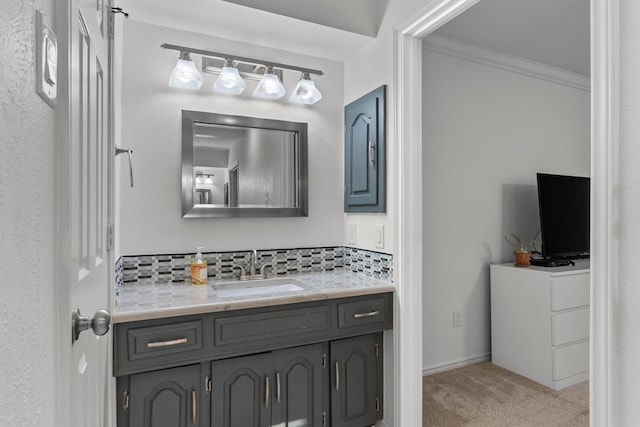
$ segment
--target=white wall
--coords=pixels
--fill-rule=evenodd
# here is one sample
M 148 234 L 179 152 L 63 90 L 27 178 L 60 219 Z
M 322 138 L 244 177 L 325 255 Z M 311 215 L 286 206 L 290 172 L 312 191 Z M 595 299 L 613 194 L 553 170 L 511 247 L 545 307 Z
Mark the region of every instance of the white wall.
M 54 164 L 55 134 L 54 111 L 35 93 L 35 5 L 21 0 L 3 1 L 0 16 L 0 125 L 0 285 L 0 318 L 2 322 L 0 337 L 2 348 L 0 352 L 0 426 L 50 426 L 55 418 L 54 374 L 56 363 L 56 338 L 54 242 L 55 230 Z M 44 9 L 45 21 L 53 30 L 54 0 L 39 1 L 37 6 Z
M 489 264 L 513 260 L 512 248 L 504 242 L 503 235 L 513 232 L 531 240 L 539 227 L 537 204 L 536 172 L 590 176 L 590 103 L 588 91 L 430 50 L 423 48 L 423 369 L 428 370 L 487 355 L 491 351 L 490 324 Z M 452 328 L 453 310 L 462 310 L 463 326 Z
M 418 9 L 424 6 L 424 0 L 389 0 L 377 37 L 368 44 L 345 61 L 345 90 L 344 105 L 348 104 L 381 85 L 387 85 L 386 100 L 386 166 L 386 213 L 376 214 L 345 214 L 345 225 L 344 234 L 346 243 L 349 236 L 349 224 L 356 224 L 356 243 L 351 246 L 389 253 L 393 253 L 394 242 L 393 227 L 393 221 L 395 194 L 393 186 L 395 141 L 394 140 L 395 117 L 393 81 L 393 29 L 402 20 L 413 14 Z M 376 225 L 385 225 L 384 249 L 376 248 Z
M 620 77 L 620 115 L 618 156 L 616 160 L 619 165 L 619 186 L 616 193 L 610 195 L 613 201 L 612 212 L 617 213 L 619 227 L 615 235 L 613 245 L 617 245 L 618 266 L 613 266 L 615 272 L 610 295 L 615 317 L 609 320 L 617 334 L 617 360 L 612 362 L 619 377 L 619 387 L 615 392 L 619 393 L 613 401 L 614 409 L 619 415 L 619 426 L 636 426 L 640 417 L 640 407 L 636 399 L 640 393 L 640 314 L 639 306 L 640 298 L 640 259 L 637 255 L 640 248 L 640 158 L 640 130 L 638 118 L 640 114 L 640 81 L 637 76 L 640 65 L 640 27 L 637 20 L 640 15 L 640 3 L 635 0 L 620 0 L 620 56 L 621 60 Z
M 204 246 L 210 251 L 343 245 L 343 211 L 342 207 L 343 157 L 342 115 L 343 97 L 343 66 L 340 62 L 299 55 L 249 44 L 166 28 L 129 20 L 124 23 L 123 47 L 122 122 L 121 145 L 133 149 L 135 187 L 130 189 L 123 155 L 119 160 L 120 254 L 176 253 L 194 251 L 196 246 Z M 309 143 L 309 218 L 279 218 L 183 219 L 181 213 L 181 109 L 251 116 L 308 123 Z M 178 52 L 159 48 L 162 43 L 182 45 L 323 70 L 324 76 L 314 78 L 323 95 L 321 102 L 309 107 L 292 104 L 285 97 L 277 102 L 253 99 L 251 94 L 257 82 L 248 81 L 246 91 L 239 98 L 210 92 L 216 76 L 205 74 L 203 87 L 197 92 L 173 89 L 167 86 L 169 75 L 178 57 Z M 285 87 L 291 92 L 300 77 L 300 73 L 285 71 Z M 194 55 L 198 67 L 201 57 Z

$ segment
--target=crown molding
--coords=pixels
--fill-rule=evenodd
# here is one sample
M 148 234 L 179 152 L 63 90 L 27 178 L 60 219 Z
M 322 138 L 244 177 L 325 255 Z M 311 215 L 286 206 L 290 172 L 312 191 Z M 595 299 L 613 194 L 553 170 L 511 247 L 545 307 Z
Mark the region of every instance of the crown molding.
M 447 37 L 432 34 L 423 40 L 423 49 L 470 61 L 516 73 L 589 92 L 591 83 L 589 77 L 558 68 L 488 49 L 457 41 Z

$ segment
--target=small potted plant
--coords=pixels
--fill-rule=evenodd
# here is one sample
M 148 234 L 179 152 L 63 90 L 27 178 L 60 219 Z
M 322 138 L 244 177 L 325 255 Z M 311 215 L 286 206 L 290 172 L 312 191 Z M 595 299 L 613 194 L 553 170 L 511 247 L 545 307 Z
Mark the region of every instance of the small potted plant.
M 527 243 L 523 242 L 523 241 L 519 235 L 510 232 L 511 240 L 506 234 L 504 237 L 505 241 L 514 247 L 514 253 L 516 265 L 522 267 L 530 265 L 530 259 L 531 253 L 528 249 Z M 538 232 L 531 241 L 531 245 L 535 250 L 535 240 L 539 232 Z

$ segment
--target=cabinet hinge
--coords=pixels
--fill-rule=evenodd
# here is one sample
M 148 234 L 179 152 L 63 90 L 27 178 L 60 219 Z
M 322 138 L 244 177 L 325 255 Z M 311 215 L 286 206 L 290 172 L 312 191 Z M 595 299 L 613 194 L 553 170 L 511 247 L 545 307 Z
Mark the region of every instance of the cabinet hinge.
M 205 378 L 205 389 L 206 393 L 210 393 L 212 390 L 212 379 L 207 375 Z
M 128 390 L 125 390 L 123 394 L 123 401 L 122 399 L 123 408 L 124 410 L 128 410 L 129 406 L 129 394 Z
M 375 344 L 375 356 L 378 357 L 379 357 L 379 345 L 377 344 Z
M 110 251 L 114 249 L 115 239 L 115 224 L 110 222 L 107 226 L 107 240 L 106 242 L 107 250 Z
M 344 132 L 346 135 L 347 131 L 347 125 L 345 125 L 344 128 Z
M 327 367 L 327 357 L 326 353 L 323 353 L 322 358 L 322 367 L 325 368 Z
M 325 426 L 326 426 L 326 412 L 323 411 L 322 416 L 322 425 Z
M 379 398 L 376 398 L 375 400 L 376 412 L 379 412 L 380 410 L 380 402 Z

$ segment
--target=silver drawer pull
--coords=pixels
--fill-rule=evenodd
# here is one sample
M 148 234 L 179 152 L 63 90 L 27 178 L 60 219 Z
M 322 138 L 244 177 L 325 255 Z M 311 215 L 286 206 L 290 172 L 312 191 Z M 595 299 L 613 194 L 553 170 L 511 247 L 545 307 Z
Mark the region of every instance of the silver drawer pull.
M 373 311 L 365 313 L 356 313 L 352 316 L 357 319 L 360 318 L 370 317 L 379 315 L 381 313 L 377 310 L 375 311 Z
M 164 341 L 151 342 L 147 343 L 147 348 L 155 348 L 171 346 L 183 344 L 187 343 L 187 338 L 179 338 L 179 339 Z

